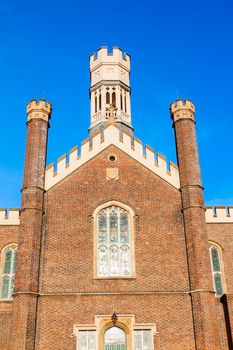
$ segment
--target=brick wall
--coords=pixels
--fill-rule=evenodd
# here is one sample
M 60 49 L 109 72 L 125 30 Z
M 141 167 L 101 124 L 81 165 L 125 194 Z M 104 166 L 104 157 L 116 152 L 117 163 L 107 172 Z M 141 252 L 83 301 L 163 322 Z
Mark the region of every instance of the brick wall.
M 66 349 L 74 349 L 75 339 L 71 338 L 73 324 L 93 323 L 96 314 L 111 314 L 114 310 L 118 313 L 135 314 L 137 322 L 158 324 L 160 349 L 194 349 L 192 318 L 187 266 L 180 192 L 116 148 L 111 146 L 47 192 L 45 196 L 45 210 L 43 234 L 43 249 L 41 263 L 40 292 L 52 294 L 46 297 L 40 297 L 39 310 L 39 328 L 37 340 L 40 349 L 62 349 L 66 343 Z M 93 221 L 92 214 L 97 206 L 114 199 L 129 206 L 135 211 L 135 244 L 136 278 L 128 279 L 94 279 L 93 238 Z M 106 180 L 106 170 L 116 166 L 119 170 L 119 180 Z M 117 157 L 117 162 L 111 164 L 107 158 L 113 152 Z M 67 293 L 86 293 L 85 297 L 64 295 Z M 108 296 L 112 292 L 117 293 L 117 296 Z M 104 293 L 100 297 L 96 293 Z M 131 293 L 123 296 L 122 293 Z M 53 294 L 64 294 L 59 296 Z
M 12 302 L 10 301 L 0 301 L 0 350 L 8 350 L 11 329 L 12 309 Z M 12 243 L 18 243 L 18 238 L 19 226 L 0 226 L 0 254 L 4 247 Z M 0 274 L 1 276 L 1 272 L 0 270 Z

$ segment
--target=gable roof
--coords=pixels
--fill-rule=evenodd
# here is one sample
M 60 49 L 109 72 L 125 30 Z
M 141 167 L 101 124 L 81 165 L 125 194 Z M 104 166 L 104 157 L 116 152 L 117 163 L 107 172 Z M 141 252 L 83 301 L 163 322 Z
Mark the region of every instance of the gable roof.
M 81 151 L 79 155 L 78 151 L 78 147 L 73 148 L 69 153 L 70 156 L 64 155 L 58 159 L 56 172 L 54 169 L 54 162 L 46 168 L 45 179 L 45 190 L 48 190 L 65 178 L 67 176 L 111 145 L 114 145 L 134 159 L 179 190 L 180 185 L 178 167 L 170 161 L 168 169 L 166 158 L 159 154 L 155 155 L 154 150 L 150 147 L 146 145 L 144 149 L 142 142 L 131 135 L 119 129 L 117 125 L 111 124 L 105 127 L 102 134 L 99 132 L 82 142 Z

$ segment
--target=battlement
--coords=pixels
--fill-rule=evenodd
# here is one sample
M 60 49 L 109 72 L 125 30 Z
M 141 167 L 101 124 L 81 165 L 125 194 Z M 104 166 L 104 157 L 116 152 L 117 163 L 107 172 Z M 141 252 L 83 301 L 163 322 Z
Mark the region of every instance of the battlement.
M 113 47 L 113 51 L 111 54 L 108 50 L 108 47 L 104 46 L 101 46 L 97 51 L 97 52 L 90 55 L 90 69 L 91 71 L 101 64 L 121 64 L 125 69 L 130 70 L 130 58 L 129 54 L 125 53 L 122 52 L 121 48 L 117 47 Z
M 50 118 L 52 110 L 52 106 L 50 102 L 48 102 L 43 99 L 41 99 L 38 101 L 34 99 L 27 104 L 27 110 L 28 120 L 38 118 L 43 119 L 48 121 Z
M 174 122 L 180 119 L 190 119 L 194 120 L 195 109 L 195 105 L 188 99 L 184 100 L 178 99 L 177 101 L 170 104 L 170 113 L 171 117 L 174 121 Z
M 45 177 L 45 189 L 48 190 L 74 171 L 108 147 L 114 145 L 121 150 L 133 158 L 148 169 L 155 173 L 176 188 L 179 189 L 180 185 L 178 169 L 176 165 L 170 162 L 168 166 L 166 158 L 159 154 L 155 154 L 154 150 L 148 146 L 143 146 L 142 142 L 131 135 L 121 130 L 114 124 L 110 124 L 105 127 L 103 134 L 99 133 L 99 132 L 82 142 L 80 153 L 78 151 L 78 147 L 73 148 L 69 153 L 69 155 L 65 155 L 59 158 L 55 172 L 55 167 L 53 163 L 47 167 Z
M 195 106 L 193 102 L 192 104 L 192 101 L 188 99 L 184 100 L 178 99 L 178 100 L 170 104 L 170 109 L 171 113 L 174 113 L 180 110 L 185 110 L 189 109 L 195 113 Z
M 0 208 L 0 226 L 3 225 L 19 225 L 20 221 L 20 212 L 18 208 L 12 208 L 7 211 L 7 209 L 5 208 Z
M 206 222 L 209 223 L 233 223 L 233 206 L 223 207 L 225 206 L 214 206 L 216 207 L 207 206 L 206 209 Z

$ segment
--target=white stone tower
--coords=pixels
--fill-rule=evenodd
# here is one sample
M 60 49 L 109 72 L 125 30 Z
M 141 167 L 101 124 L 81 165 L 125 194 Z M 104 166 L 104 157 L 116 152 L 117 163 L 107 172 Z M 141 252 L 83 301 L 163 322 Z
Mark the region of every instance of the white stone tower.
M 91 85 L 90 89 L 91 111 L 91 122 L 89 130 L 90 136 L 97 131 L 103 129 L 104 125 L 108 123 L 109 114 L 109 108 L 114 111 L 115 122 L 123 129 L 131 133 L 134 131 L 131 122 L 131 115 L 130 96 L 131 92 L 130 83 L 130 56 L 127 54 L 123 54 L 121 49 L 117 47 L 113 47 L 113 52 L 109 53 L 107 47 L 100 47 L 97 52 L 90 56 L 90 73 Z

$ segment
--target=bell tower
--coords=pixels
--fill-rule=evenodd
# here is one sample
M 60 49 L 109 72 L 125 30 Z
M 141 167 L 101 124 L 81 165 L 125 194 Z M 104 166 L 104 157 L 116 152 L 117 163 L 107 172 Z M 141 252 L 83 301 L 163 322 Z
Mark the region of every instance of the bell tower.
M 115 110 L 115 122 L 124 130 L 133 133 L 133 128 L 131 122 L 131 115 L 130 96 L 131 92 L 130 83 L 130 56 L 127 54 L 123 54 L 121 49 L 117 47 L 113 47 L 113 52 L 109 53 L 107 47 L 100 47 L 97 52 L 90 56 L 90 75 L 91 83 L 90 92 L 91 110 L 89 134 L 91 135 L 97 131 L 103 129 L 104 125 L 108 123 L 109 113 L 109 108 L 113 107 Z

